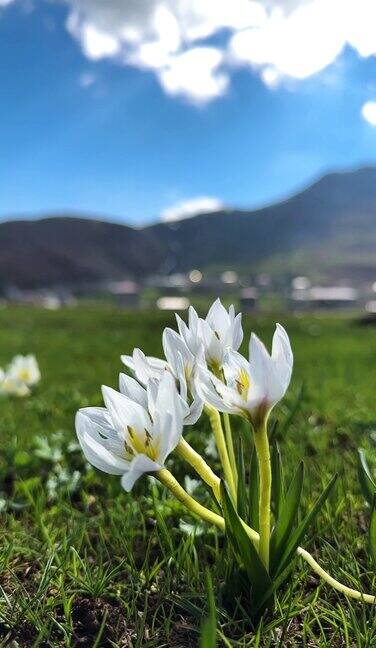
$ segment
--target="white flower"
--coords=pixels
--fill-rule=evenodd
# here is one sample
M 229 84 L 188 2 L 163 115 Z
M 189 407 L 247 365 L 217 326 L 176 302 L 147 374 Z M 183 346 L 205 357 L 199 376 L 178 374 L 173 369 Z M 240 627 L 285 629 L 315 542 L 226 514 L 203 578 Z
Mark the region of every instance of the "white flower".
M 211 307 L 205 319 L 199 318 L 194 308 L 190 306 L 188 325 L 177 315 L 177 322 L 180 335 L 193 355 L 197 355 L 200 348 L 203 348 L 206 361 L 209 367 L 217 372 L 222 369 L 224 357 L 228 349 L 238 350 L 243 340 L 243 333 L 241 323 L 241 314 L 235 315 L 234 307 L 232 304 L 227 312 L 218 297 Z
M 24 397 L 29 396 L 31 392 L 29 387 L 23 382 L 9 375 L 3 373 L 2 379 L 0 381 L 0 394 L 10 396 Z
M 230 349 L 226 355 L 223 366 L 224 382 L 220 381 L 213 373 L 201 367 L 196 383 L 197 389 L 204 401 L 221 411 L 234 414 L 239 414 L 248 418 L 255 424 L 261 423 L 269 413 L 274 406 L 285 394 L 290 382 L 293 364 L 293 356 L 288 335 L 282 326 L 277 324 L 273 338 L 272 351 L 271 357 L 264 345 L 254 333 L 251 337 L 249 348 L 249 363 L 242 355 Z
M 36 385 L 40 381 L 41 375 L 37 361 L 34 355 L 28 355 L 24 356 L 20 355 L 16 355 L 8 366 L 7 369 L 6 374 L 10 379 L 24 384 L 29 387 Z
M 126 355 L 122 355 L 121 358 L 122 362 L 134 373 L 139 381 L 145 386 L 150 379 L 161 379 L 166 369 L 169 369 L 167 362 L 158 358 L 151 356 L 146 356 L 141 350 L 136 348 L 133 352 L 132 356 Z
M 195 383 L 195 378 L 198 366 L 204 362 L 204 356 L 200 348 L 194 356 L 185 343 L 177 333 L 170 328 L 166 328 L 163 333 L 163 348 L 169 367 L 179 386 L 179 392 L 181 396 L 188 404 L 189 408 L 189 412 L 185 419 L 185 424 L 195 424 L 201 415 L 203 407 L 203 402 L 196 392 Z
M 178 394 L 173 376 L 166 371 L 159 382 L 149 381 L 146 389 L 129 376 L 122 376 L 121 383 L 124 394 L 107 387 L 102 388 L 106 408 L 93 407 L 83 408 L 76 414 L 76 432 L 86 458 L 93 466 L 109 474 L 122 475 L 121 482 L 124 489 L 129 492 L 138 478 L 143 474 L 161 470 L 167 457 L 179 442 L 182 432 L 183 422 L 181 400 Z
M 202 412 L 203 403 L 196 393 L 194 379 L 197 364 L 196 359 L 184 342 L 177 333 L 172 330 L 167 328 L 163 334 L 163 347 L 167 361 L 161 360 L 157 358 L 145 356 L 140 349 L 134 349 L 132 357 L 124 355 L 120 357 L 124 364 L 133 371 L 137 379 L 142 385 L 146 386 L 149 380 L 160 380 L 166 372 L 170 373 L 175 379 L 181 398 L 185 405 L 184 422 L 185 425 L 194 424 L 199 418 Z

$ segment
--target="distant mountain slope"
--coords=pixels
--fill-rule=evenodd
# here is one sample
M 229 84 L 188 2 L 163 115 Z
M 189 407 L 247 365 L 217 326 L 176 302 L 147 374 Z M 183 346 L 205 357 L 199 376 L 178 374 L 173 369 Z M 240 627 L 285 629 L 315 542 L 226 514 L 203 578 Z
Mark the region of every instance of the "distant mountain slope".
M 329 174 L 305 190 L 287 200 L 256 211 L 237 210 L 198 215 L 192 218 L 172 223 L 160 223 L 138 230 L 122 225 L 83 218 L 54 217 L 35 221 L 13 221 L 0 224 L 0 284 L 27 287 L 91 282 L 127 276 L 139 278 L 151 273 L 183 271 L 195 267 L 238 267 L 252 271 L 266 270 L 276 273 L 321 271 L 333 276 L 376 276 L 376 166 L 355 171 Z
M 332 174 L 326 176 L 304 191 L 283 202 L 255 211 L 227 211 L 205 215 L 173 223 L 160 223 L 149 228 L 157 239 L 167 247 L 169 268 L 174 270 L 222 264 L 238 264 L 255 268 L 276 256 L 284 255 L 287 266 L 290 256 L 302 250 L 316 251 L 319 259 L 324 248 L 329 264 L 354 256 L 367 258 L 372 255 L 376 266 L 376 168 L 366 168 L 358 171 Z
M 5 285 L 13 284 L 19 287 L 47 286 L 64 283 L 69 284 L 95 282 L 110 278 L 121 278 L 125 275 L 130 275 L 136 278 L 147 274 L 152 266 L 157 266 L 162 262 L 161 249 L 156 238 L 146 233 L 126 226 L 82 218 L 55 217 L 34 221 L 13 221 L 0 224 L 0 284 Z

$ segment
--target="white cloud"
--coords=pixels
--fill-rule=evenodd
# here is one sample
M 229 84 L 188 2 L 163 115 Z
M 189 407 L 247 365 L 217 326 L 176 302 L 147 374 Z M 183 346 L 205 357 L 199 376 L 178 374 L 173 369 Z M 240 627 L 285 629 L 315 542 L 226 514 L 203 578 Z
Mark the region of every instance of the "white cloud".
M 235 31 L 231 36 L 229 42 L 229 54 L 234 64 L 247 65 L 259 73 L 264 82 L 268 85 L 274 86 L 285 79 L 304 79 L 323 70 L 337 59 L 346 45 L 350 45 L 362 57 L 376 55 L 376 0 L 293 0 L 286 2 L 275 0 L 264 0 L 265 15 L 263 21 L 258 25 Z
M 370 125 L 375 126 L 376 126 L 376 101 L 367 101 L 362 107 L 361 112 L 362 116 Z
M 226 92 L 229 80 L 229 71 L 225 70 L 226 48 L 202 45 L 199 41 L 215 34 L 224 27 L 232 30 L 259 23 L 265 12 L 258 3 L 247 0 L 232 0 L 231 4 L 219 3 L 214 0 L 129 0 L 66 0 L 70 7 L 67 23 L 67 30 L 79 41 L 84 54 L 93 60 L 101 58 L 111 58 L 124 65 L 130 65 L 154 71 L 165 91 L 172 95 L 182 95 L 196 103 L 204 103 Z
M 347 39 L 349 44 L 363 57 L 368 57 L 376 54 L 376 4 L 375 0 L 351 0 L 347 15 Z
M 194 216 L 200 213 L 208 213 L 217 211 L 223 209 L 224 205 L 218 198 L 207 196 L 200 196 L 193 198 L 179 201 L 165 210 L 161 214 L 161 219 L 166 222 L 180 220 Z
M 15 0 L 0 0 L 0 7 L 4 7 L 12 3 Z
M 89 59 L 96 60 L 107 57 L 114 57 L 120 52 L 120 44 L 115 36 L 100 30 L 93 24 L 89 22 L 81 22 L 78 15 L 73 11 L 69 16 L 67 22 L 67 27 L 70 32 L 79 39 L 84 53 Z
M 78 39 L 85 54 L 92 59 L 107 57 L 116 59 L 119 63 L 154 70 L 164 90 L 171 95 L 183 95 L 195 102 L 205 102 L 224 94 L 228 87 L 233 66 L 247 65 L 257 72 L 266 85 L 274 87 L 286 78 L 303 79 L 321 71 L 333 62 L 348 43 L 363 57 L 376 54 L 376 1 L 372 0 L 234 0 L 226 3 L 213 0 L 115 0 L 67 0 L 71 7 L 67 25 L 70 32 Z M 221 45 L 206 47 L 200 41 L 216 34 L 222 30 Z
M 265 82 L 275 82 L 278 77 L 290 77 L 298 79 L 303 79 L 312 75 L 323 69 L 339 55 L 343 48 L 346 40 L 343 27 L 338 20 L 340 13 L 338 0 L 315 0 L 310 2 L 303 3 L 287 14 L 278 6 L 273 9 L 262 25 L 240 31 L 233 35 L 230 41 L 230 51 L 235 61 L 241 63 L 247 63 L 260 71 Z
M 173 58 L 168 65 L 163 68 L 159 74 L 160 80 L 164 88 L 169 94 L 174 95 L 182 94 L 189 97 L 193 102 L 202 103 L 221 95 L 226 91 L 229 79 L 227 75 L 218 71 L 223 60 L 223 54 L 219 49 L 206 47 L 197 47 L 189 50 Z
M 79 43 L 85 56 L 92 60 L 111 59 L 119 64 L 154 71 L 164 91 L 172 95 L 182 95 L 196 103 L 213 100 L 227 91 L 234 68 L 246 65 L 271 88 L 289 79 L 304 79 L 323 70 L 336 60 L 347 44 L 362 57 L 376 56 L 376 0 L 59 0 L 68 5 L 67 30 Z M 219 36 L 216 42 L 208 44 L 204 39 Z M 7 4 L 13 0 L 0 0 L 0 6 Z

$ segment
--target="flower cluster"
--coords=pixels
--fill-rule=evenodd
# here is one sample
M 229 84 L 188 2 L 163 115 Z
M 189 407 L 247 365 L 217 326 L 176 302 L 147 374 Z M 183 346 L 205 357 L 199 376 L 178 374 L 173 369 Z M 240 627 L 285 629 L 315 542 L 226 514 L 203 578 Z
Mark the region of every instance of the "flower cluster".
M 177 315 L 177 332 L 167 327 L 163 333 L 164 359 L 146 356 L 139 348 L 121 358 L 131 375 L 120 373 L 118 392 L 110 387 L 102 387 L 104 407 L 89 407 L 79 410 L 76 416 L 76 432 L 85 457 L 95 467 L 107 473 L 120 476 L 123 489 L 130 491 L 138 478 L 145 474 L 152 474 L 181 502 L 195 515 L 224 531 L 234 546 L 234 554 L 241 558 L 241 566 L 247 568 L 252 590 L 259 593 L 259 601 L 254 601 L 255 609 L 261 610 L 273 591 L 283 580 L 295 553 L 304 559 L 316 573 L 338 590 L 353 598 L 375 603 L 376 597 L 364 594 L 343 585 L 328 575 L 299 543 L 327 498 L 335 481 L 335 475 L 305 518 L 299 512 L 303 474 L 300 464 L 288 490 L 284 490 L 280 455 L 276 455 L 273 474 L 268 435 L 268 420 L 271 410 L 284 396 L 290 383 L 293 366 L 293 355 L 288 335 L 279 323 L 273 337 L 271 355 L 255 333 L 251 335 L 247 359 L 238 352 L 244 338 L 240 314 L 236 315 L 233 305 L 227 311 L 219 299 L 214 302 L 204 320 L 191 306 L 187 324 Z M 250 490 L 244 469 L 248 457 L 236 460 L 241 446 L 233 432 L 230 419 L 233 414 L 246 420 L 254 445 L 257 467 L 255 483 L 250 484 L 258 492 L 257 531 L 238 512 L 246 510 L 248 504 L 238 499 Z M 222 515 L 201 505 L 175 478 L 165 465 L 167 457 L 174 452 L 185 460 L 212 490 Z M 208 415 L 222 469 L 221 477 L 217 476 L 201 455 L 183 437 L 184 427 L 196 423 L 202 414 Z M 277 479 L 278 501 L 272 506 L 272 479 Z
M 24 397 L 29 396 L 33 387 L 35 387 L 40 380 L 41 376 L 38 364 L 34 355 L 16 355 L 4 370 L 0 368 L 0 395 L 10 395 L 20 397 Z
M 163 333 L 164 359 L 147 356 L 139 349 L 134 349 L 132 356 L 122 355 L 121 360 L 134 376 L 120 374 L 119 392 L 103 386 L 104 408 L 84 408 L 78 412 L 76 422 L 77 434 L 87 459 L 96 467 L 108 473 L 122 475 L 122 485 L 127 490 L 131 489 L 136 479 L 144 473 L 157 472 L 162 468 L 167 457 L 179 444 L 184 426 L 196 423 L 205 407 L 242 415 L 254 421 L 267 414 L 284 394 L 288 386 L 292 370 L 292 354 L 287 332 L 278 324 L 274 337 L 271 357 L 256 335 L 251 337 L 249 362 L 237 352 L 243 339 L 241 315 L 236 315 L 232 305 L 227 312 L 219 299 L 211 307 L 205 320 L 199 317 L 193 307 L 190 308 L 188 325 L 177 315 L 178 332 L 166 327 Z

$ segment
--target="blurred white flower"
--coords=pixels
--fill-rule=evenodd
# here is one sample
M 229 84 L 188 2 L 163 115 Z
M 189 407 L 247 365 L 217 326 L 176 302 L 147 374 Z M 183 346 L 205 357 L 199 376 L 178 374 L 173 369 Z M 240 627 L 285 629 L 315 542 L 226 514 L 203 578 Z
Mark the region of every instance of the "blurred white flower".
M 243 333 L 241 323 L 241 314 L 235 315 L 234 307 L 232 304 L 227 312 L 218 297 L 211 307 L 205 319 L 199 318 L 197 313 L 192 306 L 189 310 L 189 317 L 188 326 L 177 314 L 176 317 L 180 335 L 193 355 L 196 356 L 202 347 L 205 359 L 209 367 L 216 372 L 222 369 L 224 357 L 228 349 L 238 350 L 243 340 Z
M 121 482 L 124 489 L 129 492 L 138 478 L 143 474 L 161 470 L 167 457 L 179 442 L 182 433 L 183 415 L 181 400 L 177 391 L 174 378 L 169 372 L 165 372 L 159 382 L 149 381 L 146 389 L 128 376 L 123 376 L 121 380 L 124 394 L 103 386 L 103 395 L 106 408 L 92 407 L 80 409 L 76 416 L 76 430 L 79 441 L 86 458 L 93 466 L 109 474 L 121 475 Z
M 23 383 L 29 387 L 34 386 L 40 381 L 41 375 L 37 361 L 34 355 L 28 355 L 24 356 L 20 355 L 16 355 L 8 366 L 7 368 L 6 375 L 12 379 Z
M 31 391 L 29 387 L 23 382 L 7 374 L 4 374 L 1 380 L 0 385 L 0 394 L 10 396 L 25 397 L 30 395 Z
M 184 483 L 185 489 L 188 493 L 188 494 L 193 495 L 193 494 L 201 484 L 201 481 L 190 477 L 189 475 L 186 475 L 184 479 Z
M 187 522 L 184 520 L 180 520 L 179 524 L 179 528 L 181 532 L 187 535 L 201 536 L 202 535 L 206 532 L 207 532 L 207 528 L 204 527 L 204 525 L 199 523 L 200 522 L 192 523 Z
M 207 441 L 205 448 L 205 454 L 209 457 L 213 459 L 218 459 L 218 452 L 216 442 L 214 436 L 210 436 Z
M 21 397 L 29 396 L 31 392 L 31 388 L 39 382 L 41 376 L 38 364 L 34 355 L 30 355 L 24 356 L 20 355 L 16 355 L 9 364 L 4 372 L 0 367 L 0 395 L 11 395 Z
M 230 348 L 226 354 L 223 366 L 224 382 L 219 379 L 211 372 L 204 368 L 200 369 L 196 384 L 197 390 L 203 400 L 220 411 L 235 414 L 239 414 L 249 419 L 256 425 L 265 420 L 272 408 L 285 394 L 290 382 L 293 364 L 293 356 L 288 336 L 285 330 L 281 325 L 277 324 L 273 338 L 272 351 L 271 357 L 264 345 L 254 333 L 251 337 L 249 348 L 249 362 L 241 355 Z

